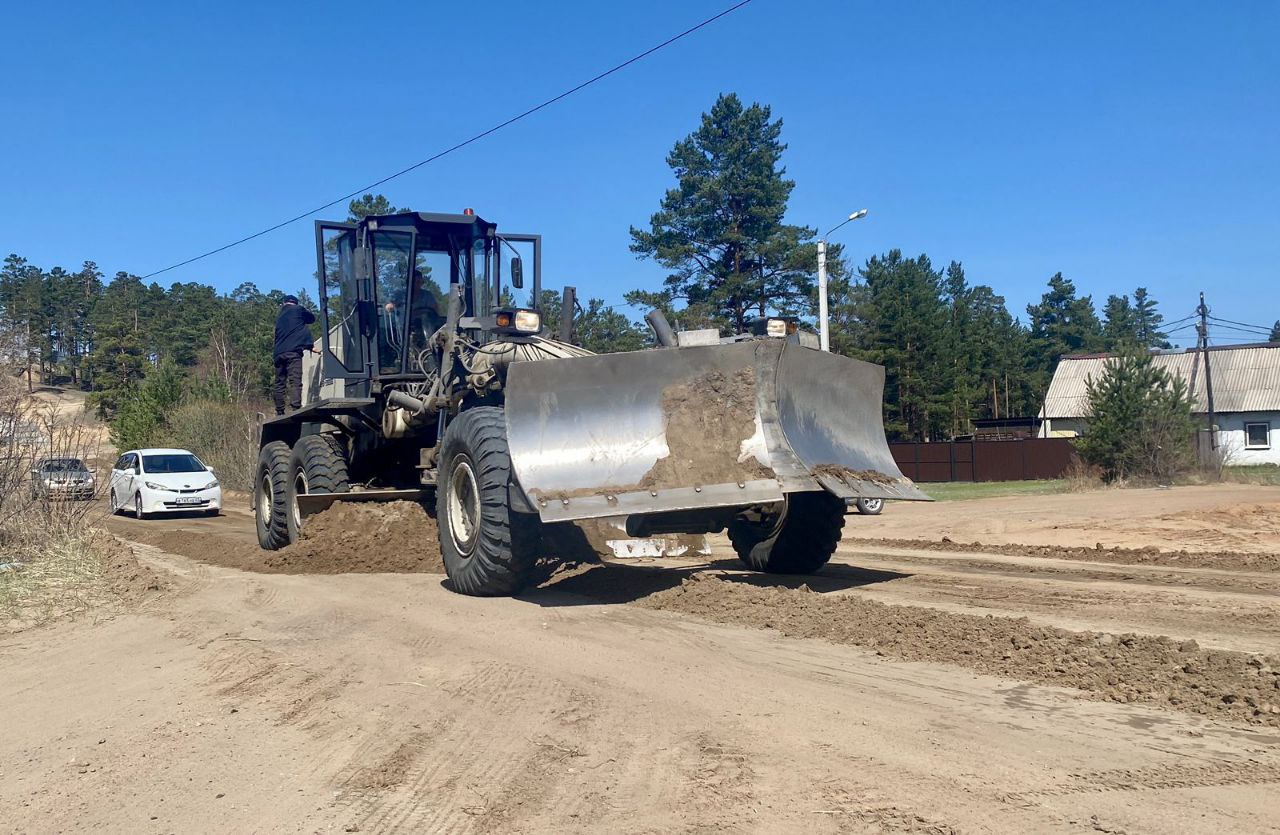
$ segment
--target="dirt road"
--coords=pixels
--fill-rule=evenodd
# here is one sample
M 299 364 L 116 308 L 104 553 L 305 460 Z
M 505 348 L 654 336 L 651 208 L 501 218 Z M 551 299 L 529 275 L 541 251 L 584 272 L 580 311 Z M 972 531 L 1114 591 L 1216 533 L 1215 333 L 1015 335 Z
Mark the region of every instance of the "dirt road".
M 1280 647 L 1280 572 L 1114 562 L 867 545 L 854 541 L 874 525 L 898 521 L 897 505 L 877 519 L 851 517 L 838 558 L 820 577 L 767 580 L 740 573 L 721 542 L 709 562 L 667 560 L 560 573 L 518 600 L 471 599 L 449 593 L 436 574 L 287 575 L 254 573 L 220 565 L 253 541 L 250 515 L 236 504 L 221 519 L 107 522 L 122 537 L 167 544 L 136 549 L 147 563 L 177 579 L 175 589 L 107 622 L 63 625 L 0 639 L 0 705 L 8 718 L 0 759 L 0 827 L 14 830 L 245 831 L 916 831 L 1269 831 L 1280 803 L 1280 728 L 1264 715 L 1135 702 L 1093 689 L 1029 683 L 1045 676 L 989 675 L 1001 658 L 963 651 L 987 615 L 1053 639 L 1055 629 L 1132 633 L 1199 642 L 1186 659 L 1258 658 Z M 919 657 L 953 657 L 948 663 L 906 660 L 891 639 L 822 628 L 804 612 L 861 612 L 882 603 L 903 629 L 927 629 Z M 1236 499 L 1210 492 L 1177 499 L 1206 514 Z M 681 587 L 693 575 L 714 579 Z

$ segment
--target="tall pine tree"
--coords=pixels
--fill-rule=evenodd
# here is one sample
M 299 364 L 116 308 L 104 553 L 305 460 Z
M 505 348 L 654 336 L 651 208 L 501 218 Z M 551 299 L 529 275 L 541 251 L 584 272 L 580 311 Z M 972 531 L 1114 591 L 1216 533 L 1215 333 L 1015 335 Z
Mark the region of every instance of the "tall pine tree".
M 746 320 L 772 312 L 806 312 L 813 290 L 817 248 L 812 229 L 782 222 L 794 183 L 786 177 L 782 163 L 781 120 L 773 120 L 769 107 L 757 103 L 746 107 L 735 94 L 720 95 L 695 132 L 676 143 L 666 160 L 677 178 L 677 186 L 667 191 L 646 229 L 631 227 L 632 251 L 671 270 L 661 294 L 632 293 L 628 302 L 670 308 L 679 301 L 695 319 L 723 323 L 737 332 L 744 332 Z

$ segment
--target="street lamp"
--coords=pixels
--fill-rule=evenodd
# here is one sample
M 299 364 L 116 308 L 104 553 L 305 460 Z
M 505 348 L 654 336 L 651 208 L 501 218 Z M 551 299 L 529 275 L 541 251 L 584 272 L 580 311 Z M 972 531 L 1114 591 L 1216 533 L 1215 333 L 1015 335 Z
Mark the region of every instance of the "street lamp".
M 830 352 L 829 335 L 828 308 L 828 286 L 826 266 L 826 256 L 827 238 L 835 231 L 849 222 L 865 217 L 868 210 L 864 208 L 850 214 L 846 219 L 823 235 L 818 242 L 818 280 L 820 348 L 824 351 Z

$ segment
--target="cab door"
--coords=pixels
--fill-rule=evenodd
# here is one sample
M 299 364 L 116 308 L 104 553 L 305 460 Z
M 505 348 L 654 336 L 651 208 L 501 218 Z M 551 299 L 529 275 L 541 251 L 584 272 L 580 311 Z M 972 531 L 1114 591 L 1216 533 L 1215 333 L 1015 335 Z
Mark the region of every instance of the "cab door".
M 361 397 L 368 395 L 372 356 L 371 339 L 372 293 L 367 276 L 361 276 L 357 267 L 356 224 L 317 221 L 316 226 L 317 271 L 323 332 L 321 377 L 335 383 L 336 390 L 321 389 L 322 397 Z

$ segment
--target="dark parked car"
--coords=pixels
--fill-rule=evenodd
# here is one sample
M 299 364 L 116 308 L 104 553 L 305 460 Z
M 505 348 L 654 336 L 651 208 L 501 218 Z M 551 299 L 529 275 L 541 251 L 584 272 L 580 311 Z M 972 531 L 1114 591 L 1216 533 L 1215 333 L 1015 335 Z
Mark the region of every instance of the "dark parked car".
M 96 484 L 94 476 L 80 458 L 46 458 L 33 469 L 30 495 L 33 500 L 66 498 L 75 499 L 90 499 L 94 496 Z

